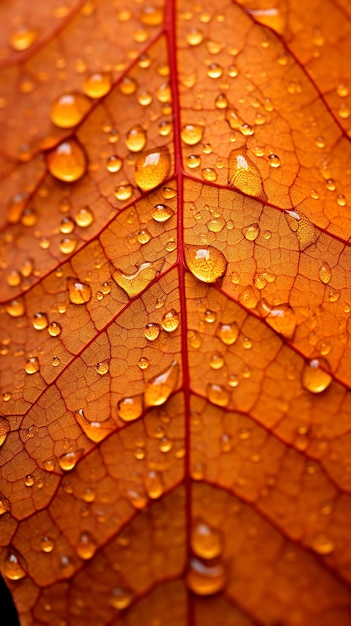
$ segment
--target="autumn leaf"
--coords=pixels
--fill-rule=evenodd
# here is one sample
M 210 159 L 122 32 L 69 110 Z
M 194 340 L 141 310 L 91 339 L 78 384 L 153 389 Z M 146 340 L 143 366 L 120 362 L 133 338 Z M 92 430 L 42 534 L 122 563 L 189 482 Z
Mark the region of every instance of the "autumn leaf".
M 351 10 L 347 0 L 246 0 L 158 1 L 56 0 L 34 3 L 12 0 L 0 5 L 0 89 L 2 198 L 1 249 L 0 569 L 13 597 L 22 626 L 110 626 L 114 624 L 158 626 L 351 626 L 350 325 L 351 300 L 350 107 Z

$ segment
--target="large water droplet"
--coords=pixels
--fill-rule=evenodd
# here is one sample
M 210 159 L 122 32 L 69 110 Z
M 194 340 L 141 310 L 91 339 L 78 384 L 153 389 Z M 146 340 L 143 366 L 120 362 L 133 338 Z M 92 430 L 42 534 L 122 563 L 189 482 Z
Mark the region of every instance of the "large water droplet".
M 150 323 L 146 325 L 144 333 L 145 336 L 148 341 L 154 341 L 159 337 L 161 328 L 159 324 L 154 323 Z
M 75 417 L 77 422 L 86 436 L 93 442 L 98 443 L 106 438 L 115 428 L 115 424 L 109 420 L 104 422 L 94 421 L 90 421 L 86 418 L 82 409 L 78 410 L 80 411 L 75 412 Z
M 121 419 L 127 422 L 132 421 L 138 418 L 142 415 L 143 411 L 143 394 L 122 398 L 118 403 L 118 414 Z
M 181 137 L 184 143 L 191 146 L 195 145 L 201 141 L 203 137 L 204 130 L 204 126 L 196 124 L 187 124 L 182 127 L 181 132 Z
M 107 94 L 111 87 L 112 81 L 110 73 L 100 73 L 96 72 L 87 77 L 84 83 L 84 91 L 86 95 L 92 98 L 97 99 Z
M 332 375 L 329 373 L 330 369 L 326 360 L 322 358 L 316 358 L 304 364 L 302 374 L 302 384 L 305 389 L 313 393 L 320 393 L 326 390 L 330 385 L 332 381 Z
M 235 321 L 230 323 L 220 323 L 217 329 L 216 334 L 225 345 L 233 345 L 236 341 L 238 337 L 239 333 L 239 329 L 238 325 Z
M 216 529 L 212 528 L 203 522 L 199 520 L 195 522 L 192 533 L 192 540 L 191 542 L 194 553 L 199 557 L 206 559 L 212 559 L 220 555 L 223 547 L 221 534 Z
M 77 125 L 83 118 L 90 107 L 89 100 L 84 95 L 71 93 L 73 94 L 63 94 L 54 100 L 51 107 L 51 121 L 57 126 L 61 128 L 71 128 Z
M 230 396 L 229 392 L 222 385 L 214 384 L 207 384 L 207 396 L 210 402 L 218 406 L 224 407 L 229 404 Z
M 256 197 L 260 197 L 264 196 L 261 175 L 259 169 L 247 155 L 246 150 L 244 148 L 231 151 L 229 158 L 229 171 L 228 175 L 229 183 L 237 188 L 244 193 Z
M 67 282 L 68 296 L 70 303 L 78 305 L 84 304 L 89 302 L 92 296 L 91 286 L 87 283 L 81 282 L 78 278 L 67 277 Z
M 316 242 L 317 238 L 317 233 L 314 226 L 310 220 L 305 216 L 294 211 L 287 210 L 285 212 L 285 216 L 288 224 L 291 231 L 296 233 L 300 250 L 304 250 L 308 247 Z
M 3 572 L 6 577 L 11 580 L 16 581 L 21 579 L 26 576 L 26 574 L 19 557 L 15 550 L 11 548 L 8 553 L 3 566 Z
M 207 596 L 215 594 L 222 590 L 225 584 L 225 572 L 222 563 L 218 563 L 204 562 L 197 558 L 192 558 L 190 561 L 189 568 L 187 573 L 186 582 L 189 589 L 194 593 L 201 596 Z
M 150 150 L 140 155 L 135 164 L 135 180 L 137 184 L 142 191 L 148 191 L 160 185 L 167 177 L 169 173 L 171 160 L 169 151 L 167 147 L 163 147 L 158 149 L 156 148 Z
M 147 473 L 145 480 L 145 487 L 148 494 L 150 498 L 155 499 L 159 498 L 163 495 L 164 489 L 163 483 L 160 474 L 157 472 L 152 470 Z
M 89 532 L 83 532 L 80 536 L 76 549 L 78 556 L 84 560 L 88 560 L 92 558 L 95 553 L 97 548 L 97 544 L 95 540 Z
M 39 361 L 37 357 L 29 357 L 26 362 L 25 365 L 25 369 L 26 373 L 31 375 L 36 373 L 39 371 L 40 367 Z
M 85 173 L 87 163 L 85 153 L 78 143 L 75 140 L 71 139 L 60 144 L 50 152 L 47 157 L 49 171 L 57 179 L 64 182 L 74 182 L 80 179 Z
M 185 258 L 188 268 L 195 277 L 204 282 L 209 283 L 214 283 L 224 276 L 227 268 L 227 261 L 223 253 L 215 247 L 211 246 L 204 247 L 192 246 L 185 246 Z
M 75 469 L 74 468 L 81 457 L 83 453 L 83 449 L 79 449 L 65 453 L 60 456 L 58 460 L 60 468 L 65 471 L 69 471 L 73 469 Z
M 155 221 L 159 223 L 163 223 L 169 220 L 174 214 L 174 212 L 172 208 L 164 204 L 157 204 L 156 206 L 155 204 L 153 211 L 152 216 Z
M 0 445 L 1 447 L 4 443 L 8 435 L 10 428 L 9 422 L 8 421 L 5 417 L 1 416 L 0 417 Z
M 259 305 L 260 311 L 266 318 L 267 323 L 278 333 L 289 339 L 293 338 L 296 326 L 296 318 L 294 310 L 288 303 L 272 306 L 264 299 L 262 299 Z
M 131 274 L 127 274 L 117 268 L 113 274 L 113 278 L 118 286 L 123 289 L 129 298 L 133 298 L 144 290 L 157 275 L 157 271 L 153 265 L 149 262 L 142 263 L 135 272 Z
M 165 313 L 161 321 L 162 328 L 167 332 L 172 332 L 176 330 L 178 328 L 179 324 L 179 314 L 174 310 L 176 309 L 171 309 L 171 310 Z
M 179 376 L 179 365 L 175 359 L 169 367 L 149 380 L 145 386 L 144 395 L 145 407 L 154 406 L 159 406 L 165 403 L 172 392 L 176 390 Z
M 142 151 L 146 144 L 147 137 L 145 132 L 141 125 L 134 125 L 128 132 L 126 136 L 126 145 L 128 149 L 132 152 L 138 152 Z
M 49 323 L 48 320 L 47 315 L 44 313 L 39 312 L 34 314 L 33 319 L 33 325 L 34 329 L 39 330 L 43 330 L 47 328 Z

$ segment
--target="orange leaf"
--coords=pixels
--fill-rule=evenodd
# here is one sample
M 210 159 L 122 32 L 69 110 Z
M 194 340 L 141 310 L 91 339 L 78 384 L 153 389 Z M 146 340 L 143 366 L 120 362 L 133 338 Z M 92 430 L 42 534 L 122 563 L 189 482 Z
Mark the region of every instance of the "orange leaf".
M 35 3 L 13 0 L 1 6 L 0 113 L 2 128 L 1 340 L 0 495 L 0 569 L 13 596 L 23 626 L 109 626 L 115 623 L 187 626 L 351 626 L 350 381 L 350 198 L 350 8 L 346 0 L 220 0 L 198 4 L 184 0 L 146 3 L 99 0 Z

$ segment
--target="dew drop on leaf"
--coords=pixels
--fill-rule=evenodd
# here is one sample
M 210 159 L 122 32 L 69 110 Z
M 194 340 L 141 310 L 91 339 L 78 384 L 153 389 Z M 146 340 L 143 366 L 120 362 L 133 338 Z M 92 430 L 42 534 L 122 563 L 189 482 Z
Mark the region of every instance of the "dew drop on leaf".
M 187 124 L 182 127 L 181 132 L 181 138 L 186 145 L 192 146 L 198 144 L 202 140 L 204 131 L 204 126 L 197 124 Z
M 31 375 L 34 374 L 38 372 L 40 368 L 39 361 L 37 357 L 29 357 L 25 364 L 25 369 L 26 373 Z
M 300 250 L 303 251 L 308 247 L 316 242 L 317 238 L 317 234 L 314 226 L 310 220 L 305 216 L 294 211 L 287 210 L 285 212 L 285 216 L 288 224 L 291 231 L 296 233 Z
M 95 553 L 97 548 L 97 544 L 95 540 L 89 532 L 83 532 L 80 536 L 76 548 L 77 553 L 80 558 L 84 560 L 88 560 L 93 557 Z
M 86 436 L 93 442 L 98 443 L 106 438 L 114 429 L 114 425 L 110 422 L 90 421 L 86 418 L 82 409 L 75 412 L 75 417 L 77 422 Z
M 191 544 L 194 554 L 199 557 L 205 559 L 212 559 L 220 556 L 223 548 L 222 543 L 222 538 L 218 530 L 214 529 L 202 521 L 196 519 L 192 531 Z
M 34 42 L 37 38 L 37 32 L 32 28 L 28 26 L 22 24 L 17 26 L 10 35 L 9 41 L 11 46 L 13 50 L 20 52 L 27 50 Z
M 213 246 L 202 247 L 186 245 L 185 250 L 185 259 L 190 272 L 201 281 L 207 283 L 215 283 L 224 276 L 227 268 L 227 261 L 223 253 Z
M 165 403 L 169 397 L 171 393 L 175 391 L 178 383 L 179 373 L 179 364 L 175 359 L 170 366 L 152 378 L 146 383 L 144 391 L 144 401 L 146 407 L 159 406 Z
M 211 403 L 221 407 L 225 407 L 229 404 L 230 396 L 229 392 L 221 385 L 215 384 L 207 384 L 207 395 L 208 399 Z
M 284 303 L 272 306 L 264 299 L 262 299 L 259 304 L 260 311 L 266 318 L 267 323 L 277 332 L 290 340 L 294 334 L 296 326 L 296 318 L 294 310 L 288 303 Z
M 0 417 L 0 445 L 1 447 L 4 443 L 8 435 L 10 428 L 9 422 L 8 421 L 5 417 L 1 416 Z
M 145 479 L 145 487 L 148 494 L 151 499 L 156 499 L 160 498 L 163 494 L 164 488 L 160 473 L 153 470 L 147 472 Z
M 69 302 L 76 305 L 79 305 L 87 303 L 91 300 L 92 294 L 91 286 L 87 283 L 79 281 L 79 279 L 71 277 L 67 277 L 67 285 Z
M 86 168 L 86 157 L 84 151 L 74 139 L 70 139 L 58 145 L 58 146 L 48 153 L 47 160 L 50 173 L 57 179 L 64 182 L 74 182 L 80 179 L 85 174 Z
M 319 554 L 325 556 L 332 553 L 335 549 L 335 545 L 333 541 L 328 536 L 323 533 L 317 533 L 312 539 L 311 545 L 314 550 Z
M 39 330 L 43 330 L 47 328 L 49 324 L 47 316 L 45 313 L 44 313 L 39 312 L 34 314 L 33 319 L 33 325 L 34 329 Z
M 247 155 L 246 150 L 243 148 L 241 149 L 232 150 L 229 157 L 229 172 L 228 174 L 229 184 L 237 188 L 244 193 L 256 197 L 261 197 L 263 194 L 262 178 L 259 169 Z
M 142 393 L 137 395 L 123 398 L 118 402 L 118 414 L 121 419 L 126 422 L 132 421 L 138 418 L 142 415 L 143 411 L 143 397 Z
M 198 558 L 193 557 L 190 561 L 187 573 L 186 580 L 187 585 L 190 590 L 197 595 L 202 596 L 209 596 L 217 593 L 222 590 L 225 584 L 225 573 L 224 568 L 221 562 L 207 562 Z
M 145 336 L 148 341 L 154 341 L 159 337 L 160 331 L 161 329 L 159 324 L 155 323 L 150 323 L 146 325 L 144 333 Z
M 121 158 L 119 156 L 115 155 L 111 155 L 107 160 L 106 165 L 107 170 L 111 173 L 115 173 L 119 172 L 122 166 L 123 162 Z
M 64 254 L 71 254 L 76 249 L 78 242 L 74 237 L 66 237 L 60 241 L 59 247 L 61 252 Z
M 133 597 L 133 595 L 130 589 L 125 587 L 116 587 L 112 589 L 110 597 L 110 603 L 113 608 L 120 610 L 127 608 L 131 604 Z
M 141 125 L 134 125 L 128 132 L 126 136 L 126 145 L 128 149 L 132 152 L 141 152 L 146 145 L 147 137 L 145 132 Z
M 82 228 L 86 228 L 92 224 L 94 220 L 94 215 L 90 208 L 88 207 L 81 207 L 77 212 L 75 216 L 75 220 L 77 225 Z
M 59 465 L 62 470 L 67 471 L 73 470 L 78 461 L 81 457 L 83 453 L 83 449 L 76 449 L 78 450 L 68 452 L 61 455 L 58 459 Z
M 44 536 L 41 541 L 41 548 L 43 552 L 47 553 L 51 553 L 53 550 L 55 546 L 53 539 L 48 536 Z
M 325 391 L 330 385 L 332 378 L 329 366 L 326 360 L 322 358 L 315 358 L 310 361 L 305 363 L 302 372 L 302 385 L 306 390 L 316 394 Z
M 223 344 L 228 345 L 233 345 L 237 340 L 239 333 L 239 328 L 237 323 L 234 321 L 230 323 L 220 323 L 217 329 L 216 334 L 222 342 Z
M 24 301 L 20 299 L 18 300 L 14 300 L 10 301 L 8 305 L 6 306 L 6 310 L 10 317 L 14 317 L 15 318 L 23 316 L 25 311 Z
M 245 238 L 249 241 L 255 241 L 260 233 L 260 229 L 258 223 L 254 223 L 242 229 L 242 231 L 241 231 Z
M 328 284 L 331 278 L 331 270 L 329 265 L 327 262 L 323 262 L 323 263 L 319 269 L 319 271 L 318 276 L 322 283 L 327 284 Z
M 160 148 L 154 148 L 140 155 L 135 164 L 135 182 L 142 191 L 148 191 L 160 185 L 167 177 L 169 173 L 171 160 L 169 151 L 167 147 Z
M 278 156 L 274 154 L 270 154 L 268 157 L 268 159 L 270 167 L 275 168 L 279 168 L 281 164 L 279 156 Z
M 123 289 L 129 298 L 132 298 L 142 292 L 157 275 L 157 271 L 153 265 L 149 262 L 142 263 L 134 273 L 128 274 L 117 268 L 113 274 L 113 278 L 118 286 Z
M 172 208 L 164 204 L 158 204 L 154 206 L 152 216 L 155 221 L 159 223 L 163 223 L 169 220 L 174 214 L 174 212 Z
M 11 580 L 16 581 L 21 579 L 25 577 L 26 575 L 25 571 L 22 566 L 19 558 L 16 552 L 12 549 L 10 549 L 6 557 L 3 567 L 3 572 L 6 577 Z
M 72 93 L 71 94 L 63 94 L 55 99 L 51 107 L 51 120 L 57 127 L 67 129 L 72 128 L 79 123 L 90 108 L 90 104 L 88 99 L 84 95 Z
M 223 357 L 224 356 L 219 353 L 215 353 L 211 356 L 210 361 L 210 367 L 215 370 L 218 370 L 222 368 L 225 362 Z
M 161 325 L 163 329 L 167 332 L 172 332 L 174 331 L 178 328 L 179 324 L 179 314 L 174 310 L 176 309 L 171 309 L 171 310 L 165 313 L 161 321 Z
M 55 337 L 59 336 L 62 331 L 62 329 L 59 323 L 54 321 L 49 324 L 48 329 L 50 336 Z
M 112 80 L 111 76 L 108 72 L 102 73 L 96 72 L 87 77 L 84 83 L 83 89 L 86 95 L 94 99 L 97 99 L 107 94 L 111 88 Z

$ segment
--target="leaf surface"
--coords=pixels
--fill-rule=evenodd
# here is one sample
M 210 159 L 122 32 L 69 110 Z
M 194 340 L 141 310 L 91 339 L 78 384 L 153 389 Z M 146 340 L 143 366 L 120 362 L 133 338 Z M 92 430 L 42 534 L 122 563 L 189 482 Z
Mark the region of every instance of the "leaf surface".
M 0 109 L 2 128 L 1 334 L 0 503 L 1 570 L 12 593 L 23 625 L 73 626 L 123 624 L 233 626 L 349 626 L 351 613 L 350 384 L 350 176 L 350 10 L 347 2 L 280 0 L 221 0 L 196 4 L 183 0 L 155 4 L 73 0 L 63 5 L 53 0 L 30 9 L 21 0 L 1 6 Z

